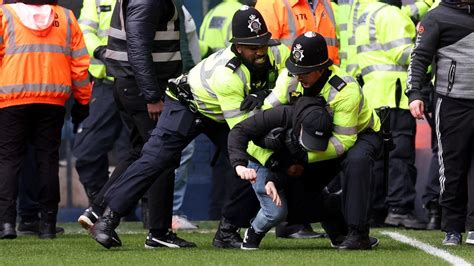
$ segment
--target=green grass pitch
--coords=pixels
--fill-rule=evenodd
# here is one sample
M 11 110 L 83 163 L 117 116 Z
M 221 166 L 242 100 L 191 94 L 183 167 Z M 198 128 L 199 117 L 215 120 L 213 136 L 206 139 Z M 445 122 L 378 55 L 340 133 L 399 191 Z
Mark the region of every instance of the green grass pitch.
M 193 232 L 178 231 L 178 235 L 197 244 L 199 248 L 189 249 L 171 249 L 163 248 L 151 250 L 144 249 L 144 243 L 146 231 L 141 227 L 141 223 L 127 223 L 120 224 L 118 231 L 123 243 L 123 247 L 107 250 L 98 244 L 75 223 L 61 224 L 65 228 L 66 233 L 54 240 L 41 240 L 36 237 L 19 237 L 14 240 L 0 240 L 0 265 L 147 265 L 384 265 L 451 265 L 448 262 L 409 245 L 398 242 L 385 235 L 381 234 L 382 231 L 396 232 L 441 249 L 461 258 L 474 265 L 474 246 L 463 243 L 460 247 L 445 247 L 440 244 L 444 233 L 437 231 L 417 231 L 389 228 L 378 229 L 372 230 L 372 235 L 380 239 L 380 246 L 370 251 L 337 251 L 331 248 L 328 239 L 296 240 L 284 239 L 277 239 L 271 231 L 263 241 L 259 251 L 226 250 L 213 248 L 211 243 L 217 223 L 213 222 L 199 222 L 200 229 Z M 316 225 L 316 230 L 322 230 Z

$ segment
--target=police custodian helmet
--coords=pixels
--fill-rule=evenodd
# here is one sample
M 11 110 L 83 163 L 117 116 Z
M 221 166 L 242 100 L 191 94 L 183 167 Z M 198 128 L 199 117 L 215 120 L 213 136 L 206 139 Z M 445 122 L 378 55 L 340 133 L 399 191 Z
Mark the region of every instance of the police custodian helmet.
M 306 32 L 295 39 L 291 48 L 291 53 L 286 61 L 285 65 L 289 72 L 294 75 L 303 74 L 322 69 L 327 68 L 333 64 L 332 60 L 328 58 L 328 51 L 326 42 L 323 36 L 315 32 Z
M 254 45 L 259 46 L 266 45 L 271 46 L 280 44 L 280 42 L 274 39 L 271 39 L 271 34 L 268 30 L 265 22 L 260 12 L 255 8 L 244 5 L 238 10 L 237 10 L 232 19 L 232 34 L 233 36 L 230 42 L 234 44 L 250 45 Z

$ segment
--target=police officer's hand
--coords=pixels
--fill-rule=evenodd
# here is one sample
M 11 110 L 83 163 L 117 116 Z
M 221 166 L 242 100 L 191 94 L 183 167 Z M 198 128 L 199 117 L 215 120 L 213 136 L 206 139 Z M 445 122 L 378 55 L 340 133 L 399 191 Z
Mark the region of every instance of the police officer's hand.
M 94 50 L 93 54 L 94 58 L 95 58 L 105 63 L 105 54 L 107 46 L 105 45 L 101 45 L 103 46 L 99 46 Z
M 419 100 L 413 100 L 409 105 L 412 116 L 417 119 L 421 120 L 425 119 L 423 118 L 424 112 L 424 105 L 423 101 Z
M 89 113 L 89 104 L 83 105 L 76 101 L 75 101 L 71 109 L 71 117 L 73 125 L 73 134 L 77 133 L 80 124 L 88 117 Z
M 259 108 L 263 105 L 265 98 L 269 95 L 270 91 L 268 90 L 263 90 L 247 95 L 241 103 L 240 108 L 241 111 L 247 111 L 249 112 L 257 108 Z
M 279 197 L 278 191 L 274 183 L 275 182 L 270 181 L 266 183 L 265 188 L 266 194 L 270 197 L 271 197 L 276 206 L 280 207 L 282 205 L 281 202 L 280 195 Z
M 256 181 L 257 175 L 255 169 L 246 167 L 241 165 L 239 165 L 235 167 L 235 170 L 238 176 L 243 180 L 247 180 L 251 182 L 251 183 L 255 183 Z
M 163 109 L 164 104 L 161 100 L 155 103 L 147 103 L 147 107 L 149 115 L 149 116 L 152 120 L 157 121 L 159 116 L 161 113 Z

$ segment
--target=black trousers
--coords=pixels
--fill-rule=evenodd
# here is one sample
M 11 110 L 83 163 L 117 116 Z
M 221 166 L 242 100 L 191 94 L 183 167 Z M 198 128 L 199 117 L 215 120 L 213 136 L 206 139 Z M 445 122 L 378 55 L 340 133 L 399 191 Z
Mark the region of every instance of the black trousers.
M 348 151 L 343 157 L 335 159 L 310 164 L 305 171 L 304 178 L 293 180 L 290 184 L 287 195 L 288 201 L 288 221 L 295 222 L 308 222 L 321 221 L 328 218 L 337 221 L 338 217 L 337 212 L 334 212 L 327 208 L 327 204 L 323 204 L 320 202 L 326 202 L 321 191 L 332 181 L 336 178 L 340 178 L 342 190 L 340 208 L 344 217 L 345 221 L 348 225 L 360 228 L 368 228 L 368 216 L 370 193 L 370 185 L 371 175 L 375 158 L 379 155 L 382 142 L 381 137 L 376 133 L 371 131 L 358 134 L 356 143 Z M 319 202 L 322 204 L 315 204 Z
M 140 157 L 143 146 L 149 138 L 152 131 L 157 123 L 148 117 L 147 104 L 135 82 L 133 79 L 116 79 L 114 85 L 114 97 L 122 119 L 129 130 L 130 134 L 131 149 L 127 158 L 119 163 L 116 167 L 110 178 L 102 188 L 94 201 L 93 207 L 96 212 L 102 213 L 107 205 L 104 201 L 104 194 L 117 180 L 127 169 L 130 165 Z M 150 219 L 148 225 L 150 229 L 166 229 L 171 228 L 172 209 L 174 186 L 174 170 L 168 169 L 161 174 L 162 178 L 156 179 L 160 181 L 149 185 L 149 192 L 145 197 L 150 213 Z M 138 202 L 134 202 L 134 206 Z M 131 207 L 128 211 L 132 211 Z
M 106 201 L 112 210 L 121 214 L 126 213 L 157 179 L 160 183 L 164 178 L 163 173 L 169 169 L 175 170 L 179 165 L 181 152 L 198 134 L 205 133 L 215 145 L 220 148 L 222 153 L 227 154 L 227 137 L 229 130 L 228 125 L 224 123 L 218 123 L 210 119 L 193 113 L 180 103 L 170 98 L 166 97 L 163 111 L 158 122 L 149 139 L 143 148 L 141 156 L 110 186 L 105 196 Z M 225 205 L 226 209 L 224 213 L 228 213 L 227 219 L 235 217 L 249 224 L 250 219 L 255 215 L 259 205 L 255 195 L 249 183 L 238 179 L 235 174 L 233 180 L 227 180 L 228 185 L 237 191 L 231 195 L 231 202 Z M 241 188 L 248 189 L 253 193 L 242 193 Z M 238 226 L 240 221 L 231 221 Z
M 62 106 L 47 104 L 30 104 L 4 108 L 0 109 L 0 123 L 2 126 L 0 133 L 0 223 L 15 223 L 16 219 L 16 202 L 18 194 L 19 175 L 26 152 L 27 143 L 30 142 L 34 148 L 37 161 L 38 177 L 35 181 L 36 186 L 38 189 L 38 196 L 40 212 L 50 212 L 57 213 L 60 198 L 58 173 L 59 169 L 59 148 L 61 140 L 61 129 L 64 122 L 65 108 Z
M 373 182 L 371 191 L 372 193 L 372 211 L 377 212 L 385 212 L 386 208 L 396 208 L 405 211 L 412 211 L 414 207 L 414 203 L 416 195 L 415 187 L 417 172 L 415 165 L 415 145 L 416 121 L 411 115 L 409 110 L 395 109 L 390 109 L 390 123 L 395 149 L 389 152 L 389 167 L 388 190 L 386 195 L 385 182 L 383 175 L 383 157 L 375 162 Z
M 90 111 L 89 116 L 82 122 L 82 130 L 75 135 L 72 152 L 76 159 L 75 167 L 79 175 L 79 179 L 83 186 L 90 201 L 92 201 L 100 190 L 109 179 L 109 167 L 108 152 L 116 148 L 119 162 L 127 158 L 130 148 L 129 133 L 122 120 L 113 96 L 114 87 L 111 81 L 103 79 L 94 79 L 94 84 L 90 106 Z
M 440 167 L 440 179 L 441 197 L 440 202 L 442 209 L 442 222 L 441 227 L 443 231 L 447 232 L 452 231 L 461 232 L 474 230 L 474 119 L 474 100 L 456 100 L 451 98 L 438 95 L 435 112 L 436 128 L 438 143 L 438 151 Z

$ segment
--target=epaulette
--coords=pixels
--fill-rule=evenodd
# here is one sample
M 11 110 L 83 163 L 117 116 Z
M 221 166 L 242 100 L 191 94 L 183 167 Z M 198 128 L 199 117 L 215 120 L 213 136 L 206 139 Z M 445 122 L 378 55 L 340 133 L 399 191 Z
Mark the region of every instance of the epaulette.
M 335 75 L 327 82 L 338 91 L 341 91 L 347 84 L 343 79 L 336 75 Z
M 242 64 L 242 62 L 238 57 L 234 57 L 228 61 L 226 65 L 226 67 L 230 68 L 233 72 L 237 70 L 236 69 Z

